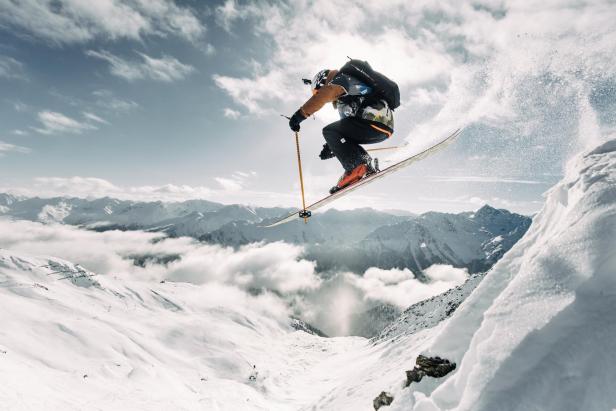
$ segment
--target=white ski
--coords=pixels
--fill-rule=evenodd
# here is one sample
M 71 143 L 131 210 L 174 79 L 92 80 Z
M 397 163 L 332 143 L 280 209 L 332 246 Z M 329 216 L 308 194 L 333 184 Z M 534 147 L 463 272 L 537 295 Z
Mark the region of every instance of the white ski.
M 286 223 L 298 217 L 305 211 L 313 211 L 322 207 L 358 188 L 386 175 L 399 170 L 413 163 L 423 159 L 436 152 L 444 148 L 454 141 L 457 136 L 461 133 L 461 129 L 457 129 L 445 139 L 421 152 L 388 167 L 378 172 L 365 177 L 357 182 L 334 193 L 306 207 L 306 210 L 299 210 L 288 215 L 268 225 L 261 226 L 267 228 L 272 227 Z

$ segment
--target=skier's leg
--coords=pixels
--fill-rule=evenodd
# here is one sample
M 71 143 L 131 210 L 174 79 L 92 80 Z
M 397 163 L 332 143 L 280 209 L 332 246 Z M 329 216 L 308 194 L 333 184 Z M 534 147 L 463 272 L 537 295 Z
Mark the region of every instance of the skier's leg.
M 349 140 L 348 135 L 344 132 L 346 131 L 343 122 L 347 119 L 343 119 L 330 124 L 323 129 L 323 135 L 327 143 L 327 144 L 338 159 L 346 171 L 352 170 L 355 166 L 356 158 L 362 155 L 362 150 L 359 145 Z
M 379 143 L 387 139 L 392 134 L 387 134 L 384 130 L 373 127 L 368 121 L 354 118 L 348 118 L 349 122 L 344 126 L 348 131 L 349 139 L 351 142 L 357 144 L 361 153 L 356 159 L 356 165 L 363 163 L 371 164 L 372 158 L 361 145 L 366 144 L 374 144 Z
M 330 124 L 323 129 L 323 134 L 328 145 L 339 160 L 346 171 L 351 171 L 360 164 L 370 161 L 370 156 L 359 144 L 374 144 L 385 140 L 388 136 L 384 133 L 375 129 L 367 122 L 359 119 L 351 118 L 346 118 Z

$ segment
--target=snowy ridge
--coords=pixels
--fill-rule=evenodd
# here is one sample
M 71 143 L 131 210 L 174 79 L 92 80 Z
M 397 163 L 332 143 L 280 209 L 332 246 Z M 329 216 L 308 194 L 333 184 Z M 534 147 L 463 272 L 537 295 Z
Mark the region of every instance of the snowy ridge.
M 487 270 L 524 235 L 530 224 L 531 220 L 527 217 L 503 210 L 499 210 L 486 205 L 481 208 L 475 213 L 447 214 L 430 212 L 404 222 L 377 230 L 360 243 L 359 249 L 369 261 L 388 261 L 390 265 L 382 268 L 389 268 L 402 265 L 418 272 L 433 264 L 445 263 L 458 267 L 466 267 L 471 272 L 481 272 Z
M 388 340 L 396 340 L 402 335 L 411 335 L 421 330 L 433 327 L 447 319 L 479 284 L 484 277 L 485 273 L 479 273 L 470 276 L 465 283 L 449 290 L 444 293 L 415 304 L 405 310 L 389 325 L 378 334 L 374 339 L 375 342 L 380 342 Z
M 460 410 L 611 410 L 616 403 L 616 392 L 612 389 L 616 377 L 616 323 L 612 310 L 616 305 L 616 158 L 616 140 L 612 140 L 570 162 L 564 180 L 549 191 L 545 206 L 535 218 L 529 231 L 489 273 L 479 286 L 437 333 L 427 353 L 443 356 L 460 364 L 456 373 L 438 386 L 434 383 L 418 386 L 405 391 L 392 405 L 392 410 L 425 410 L 455 409 Z

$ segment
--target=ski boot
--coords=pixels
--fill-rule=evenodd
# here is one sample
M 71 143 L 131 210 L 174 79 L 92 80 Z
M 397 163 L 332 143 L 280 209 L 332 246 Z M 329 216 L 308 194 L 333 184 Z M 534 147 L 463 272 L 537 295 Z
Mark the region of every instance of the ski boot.
M 368 171 L 367 176 L 377 173 L 381 171 L 379 167 L 379 162 L 378 158 L 373 158 L 375 159 L 368 159 L 367 166 L 368 164 Z
M 373 165 L 372 158 L 368 157 L 364 159 L 365 160 L 353 169 L 354 170 L 347 171 L 342 175 L 338 182 L 336 186 L 332 187 L 329 191 L 331 195 L 332 194 L 357 182 L 363 178 L 374 173 L 378 172 L 378 159 L 375 165 Z

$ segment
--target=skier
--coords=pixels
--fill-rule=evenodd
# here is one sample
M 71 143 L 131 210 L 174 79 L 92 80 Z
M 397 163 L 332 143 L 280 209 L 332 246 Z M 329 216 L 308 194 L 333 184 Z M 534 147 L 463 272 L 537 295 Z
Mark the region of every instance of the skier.
M 344 69 L 346 65 L 340 70 L 325 69 L 318 72 L 312 81 L 305 79 L 305 83 L 310 83 L 313 95 L 293 114 L 289 121 L 290 128 L 297 133 L 300 129 L 300 123 L 319 110 L 327 103 L 331 102 L 338 111 L 341 119 L 324 127 L 323 134 L 326 142 L 319 156 L 322 160 L 337 157 L 345 170 L 335 186 L 330 189 L 331 194 L 358 181 L 367 175 L 377 171 L 370 156 L 360 144 L 372 144 L 381 142 L 392 136 L 394 124 L 393 112 L 385 99 L 380 99 L 378 91 L 356 76 L 349 75 Z M 355 64 L 350 67 L 357 68 Z

